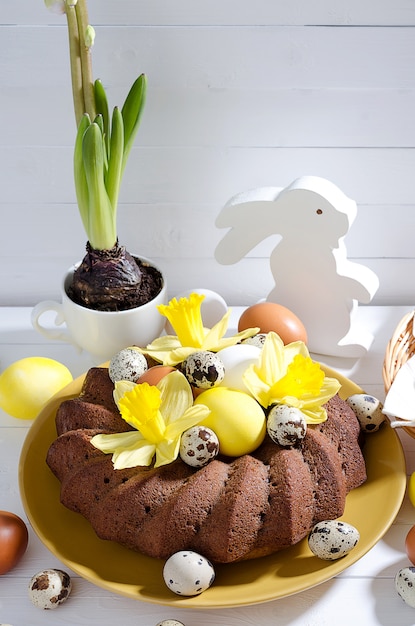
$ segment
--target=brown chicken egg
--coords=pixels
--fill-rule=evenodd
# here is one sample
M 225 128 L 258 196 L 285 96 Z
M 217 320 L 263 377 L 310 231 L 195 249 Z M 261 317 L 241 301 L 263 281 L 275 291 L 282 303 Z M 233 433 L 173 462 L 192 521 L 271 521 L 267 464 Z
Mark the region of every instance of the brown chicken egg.
M 158 365 L 151 367 L 145 372 L 141 375 L 137 381 L 140 384 L 146 382 L 151 385 L 157 385 L 160 380 L 165 376 L 176 369 L 170 366 L 169 366 Z
M 260 333 L 267 333 L 273 331 L 279 335 L 284 343 L 287 344 L 298 340 L 307 343 L 307 332 L 301 320 L 289 309 L 279 304 L 271 302 L 261 302 L 247 308 L 242 314 L 239 320 L 238 327 L 238 331 L 258 327 Z
M 415 526 L 412 526 L 408 533 L 407 533 L 405 541 L 405 547 L 407 555 L 412 564 L 415 565 Z
M 28 544 L 28 531 L 25 522 L 19 517 L 13 513 L 6 511 L 0 511 L 0 576 L 11 570 L 19 561 L 25 552 Z

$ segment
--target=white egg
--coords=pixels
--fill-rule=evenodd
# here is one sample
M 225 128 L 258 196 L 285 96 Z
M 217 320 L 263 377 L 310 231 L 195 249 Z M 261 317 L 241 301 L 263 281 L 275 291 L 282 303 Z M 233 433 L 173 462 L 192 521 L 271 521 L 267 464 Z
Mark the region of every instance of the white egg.
M 211 586 L 215 577 L 215 572 L 213 567 L 209 560 L 197 553 L 189 550 L 175 552 L 165 563 L 163 570 L 163 578 L 168 588 L 177 595 L 188 596 L 193 596 L 201 594 Z
M 305 416 L 303 412 L 297 408 L 283 404 L 279 404 L 272 407 L 268 415 L 267 422 L 267 432 L 271 439 L 276 443 L 282 446 L 293 446 L 305 437 L 307 430 L 307 425 Z
M 360 538 L 360 534 L 356 528 L 348 523 L 336 520 L 328 520 L 317 523 L 310 532 L 308 539 L 308 544 L 312 552 L 319 558 L 325 560 L 336 560 L 348 554 L 357 544 Z
M 225 375 L 225 370 L 223 362 L 217 354 L 209 351 L 199 351 L 189 355 L 182 364 L 182 370 L 185 376 L 191 385 L 200 389 L 208 389 L 221 383 Z
M 148 369 L 148 365 L 145 356 L 131 346 L 120 351 L 110 360 L 108 372 L 113 383 L 124 380 L 136 382 L 141 375 Z
M 368 432 L 368 433 L 377 431 L 386 418 L 383 412 L 383 404 L 376 398 L 368 394 L 361 393 L 352 395 L 346 399 L 347 404 L 352 408 L 358 420 L 363 431 Z
M 209 428 L 198 425 L 187 430 L 182 434 L 179 452 L 181 460 L 192 467 L 202 467 L 217 456 L 219 452 L 219 441 L 217 435 Z
M 243 380 L 243 376 L 250 365 L 256 363 L 261 353 L 261 349 L 257 346 L 244 343 L 235 345 L 219 350 L 217 354 L 221 359 L 224 365 L 225 373 L 221 386 L 247 393 L 249 392 Z
M 70 576 L 64 571 L 57 569 L 48 569 L 39 572 L 32 577 L 30 581 L 28 591 L 30 599 L 35 606 L 42 609 L 55 609 L 61 604 L 66 601 L 71 591 L 72 585 Z
M 415 567 L 410 566 L 399 570 L 395 577 L 395 587 L 398 594 L 410 607 L 415 608 Z
M 203 324 L 206 328 L 211 328 L 222 319 L 222 317 L 227 313 L 228 307 L 222 296 L 212 290 L 199 288 L 200 289 L 191 289 L 183 292 L 176 296 L 177 300 L 184 297 L 188 298 L 191 293 L 203 294 L 205 297 L 201 304 L 201 313 Z M 167 321 L 165 327 L 167 334 L 176 334 L 169 321 Z
M 184 624 L 183 623 L 173 619 L 166 619 L 168 620 L 164 620 L 158 623 L 156 626 L 184 626 Z

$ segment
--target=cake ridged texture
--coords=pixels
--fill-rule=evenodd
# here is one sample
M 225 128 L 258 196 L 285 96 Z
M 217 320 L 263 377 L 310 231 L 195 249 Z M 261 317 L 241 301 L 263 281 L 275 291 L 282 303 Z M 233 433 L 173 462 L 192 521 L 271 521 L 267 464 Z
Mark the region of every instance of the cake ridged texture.
M 89 521 L 98 537 L 116 542 L 150 556 L 163 559 L 180 550 L 193 549 L 214 562 L 225 563 L 265 556 L 295 544 L 305 537 L 316 522 L 340 517 L 344 513 L 346 494 L 366 481 L 366 468 L 360 445 L 360 426 L 352 409 L 336 395 L 327 403 L 328 421 L 308 428 L 305 439 L 295 447 L 284 449 L 267 438 L 254 453 L 234 459 L 215 459 L 201 469 L 192 468 L 179 460 L 160 468 L 142 467 L 114 470 L 111 458 L 92 446 L 90 440 L 96 434 L 132 430 L 120 416 L 112 396 L 113 386 L 106 368 L 92 368 L 86 376 L 80 397 L 63 401 L 56 414 L 57 438 L 48 449 L 47 464 L 61 483 L 61 501 L 68 509 L 80 513 Z

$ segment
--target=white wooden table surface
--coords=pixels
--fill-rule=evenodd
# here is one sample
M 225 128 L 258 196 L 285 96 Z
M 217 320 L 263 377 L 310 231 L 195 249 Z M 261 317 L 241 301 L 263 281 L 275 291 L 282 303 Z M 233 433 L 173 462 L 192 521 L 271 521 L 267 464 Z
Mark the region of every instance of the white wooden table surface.
M 415 511 L 406 497 L 402 507 L 390 529 L 371 551 L 339 576 L 323 584 L 294 596 L 258 605 L 234 609 L 208 610 L 178 609 L 141 602 L 118 596 L 95 586 L 74 574 L 43 546 L 31 529 L 28 550 L 18 566 L 0 579 L 0 625 L 31 626 L 54 624 L 52 626 L 96 624 L 102 626 L 117 624 L 124 626 L 154 626 L 163 619 L 178 619 L 188 626 L 285 625 L 296 626 L 354 625 L 410 626 L 415 624 L 415 610 L 405 605 L 395 592 L 394 577 L 399 569 L 409 564 L 404 547 L 405 536 L 415 521 Z M 28 356 L 46 356 L 59 360 L 69 367 L 74 377 L 86 371 L 92 365 L 87 355 L 79 355 L 72 347 L 59 343 L 47 343 L 32 330 L 30 323 L 30 308 L 6 308 L 0 308 L 0 371 L 16 360 Z M 397 324 L 410 307 L 361 307 L 359 316 L 370 325 L 375 335 L 375 340 L 367 356 L 358 361 L 324 360 L 327 364 L 349 377 L 367 391 L 380 398 L 384 397 L 381 369 L 386 344 Z M 31 422 L 21 421 L 0 412 L 0 509 L 13 511 L 27 521 L 20 497 L 18 485 L 18 467 L 21 448 Z M 68 601 L 54 611 L 42 611 L 31 604 L 27 594 L 28 583 L 33 574 L 48 567 L 61 567 L 73 575 L 73 591 Z M 407 460 L 407 474 L 415 470 L 415 440 L 404 433 L 400 433 Z

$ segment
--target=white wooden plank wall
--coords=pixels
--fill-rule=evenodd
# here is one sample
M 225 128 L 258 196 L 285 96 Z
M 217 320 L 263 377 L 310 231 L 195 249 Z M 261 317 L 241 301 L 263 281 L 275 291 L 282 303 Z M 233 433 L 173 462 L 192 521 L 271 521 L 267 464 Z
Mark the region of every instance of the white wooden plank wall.
M 267 261 L 276 239 L 263 242 L 237 265 L 221 266 L 214 259 L 214 249 L 224 233 L 215 227 L 214 221 L 223 204 L 235 193 L 254 187 L 269 185 L 285 186 L 300 175 L 311 174 L 328 178 L 359 203 L 359 213 L 346 241 L 350 257 L 372 268 L 381 280 L 374 304 L 415 304 L 415 0 L 209 0 L 89 0 L 90 19 L 97 33 L 93 56 L 94 75 L 104 80 L 112 106 L 121 103 L 135 77 L 143 71 L 149 76 L 149 96 L 143 122 L 125 174 L 119 208 L 119 239 L 132 251 L 155 259 L 166 273 L 171 296 L 186 288 L 203 287 L 218 290 L 230 304 L 249 304 L 267 295 L 273 284 Z M 76 208 L 72 175 L 72 154 L 75 131 L 70 85 L 65 18 L 48 13 L 42 0 L 0 0 L 0 305 L 31 305 L 44 298 L 58 298 L 60 278 L 64 270 L 84 254 L 85 237 Z

